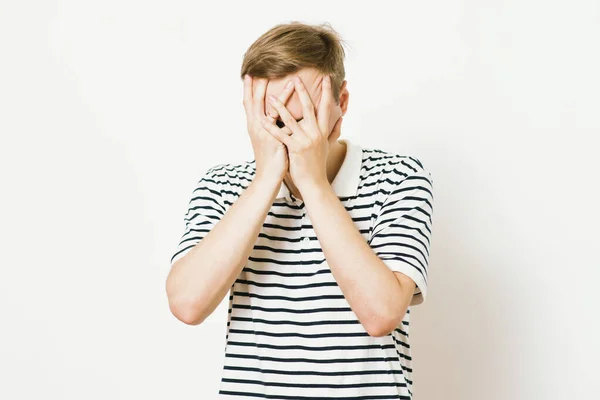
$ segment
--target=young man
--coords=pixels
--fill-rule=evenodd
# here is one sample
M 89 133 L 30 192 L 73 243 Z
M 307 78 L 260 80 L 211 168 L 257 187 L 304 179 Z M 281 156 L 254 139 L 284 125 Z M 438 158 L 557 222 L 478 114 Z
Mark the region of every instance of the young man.
M 171 312 L 186 324 L 200 324 L 230 292 L 224 365 L 218 398 L 319 399 L 411 399 L 413 382 L 409 334 L 410 306 L 421 304 L 426 296 L 433 207 L 432 176 L 417 158 L 362 146 L 340 137 L 342 117 L 348 108 L 349 95 L 346 85 L 341 40 L 328 25 L 313 26 L 296 22 L 278 25 L 261 36 L 246 52 L 241 75 L 244 80 L 244 105 L 255 159 L 238 164 L 219 164 L 206 170 L 191 197 L 185 220 L 185 230 L 171 261 L 172 267 L 166 285 Z

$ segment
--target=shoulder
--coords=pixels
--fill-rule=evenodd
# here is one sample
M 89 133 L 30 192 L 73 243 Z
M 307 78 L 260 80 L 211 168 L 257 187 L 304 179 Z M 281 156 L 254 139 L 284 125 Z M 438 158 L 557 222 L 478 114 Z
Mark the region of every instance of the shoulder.
M 212 165 L 207 168 L 201 176 L 197 183 L 197 187 L 203 187 L 210 188 L 212 193 L 226 198 L 228 201 L 233 202 L 247 188 L 254 178 L 256 169 L 254 160 L 250 161 L 244 161 L 237 163 L 224 163 Z
M 393 185 L 398 184 L 407 179 L 425 180 L 428 185 L 433 185 L 433 178 L 430 171 L 421 159 L 415 156 L 376 148 L 363 148 L 363 157 L 364 167 L 367 171 L 371 171 L 370 176 L 377 172 L 380 181 L 385 181 Z
M 255 174 L 255 160 L 250 161 L 244 161 L 236 164 L 234 163 L 224 163 L 213 165 L 207 168 L 200 178 L 204 179 L 210 179 L 219 184 L 224 185 L 230 184 L 237 181 L 247 179 L 252 180 Z

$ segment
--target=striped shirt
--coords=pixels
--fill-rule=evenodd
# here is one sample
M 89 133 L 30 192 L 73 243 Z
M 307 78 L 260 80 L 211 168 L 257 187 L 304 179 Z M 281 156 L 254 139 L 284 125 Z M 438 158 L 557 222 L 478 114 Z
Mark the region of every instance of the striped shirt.
M 361 146 L 346 139 L 340 139 L 347 147 L 345 158 L 331 185 L 365 240 L 391 271 L 399 271 L 413 279 L 416 285 L 412 299 L 404 318 L 394 331 L 383 337 L 369 336 L 350 307 L 331 272 L 302 200 L 295 197 L 283 182 L 265 220 L 249 258 L 230 290 L 224 363 L 218 399 L 412 399 L 413 372 L 409 337 L 410 307 L 423 303 L 426 297 L 433 205 L 432 176 L 417 158 Z M 237 164 L 219 164 L 208 169 L 193 192 L 185 218 L 185 231 L 171 259 L 171 264 L 182 257 L 209 232 L 255 177 L 256 161 L 252 160 Z

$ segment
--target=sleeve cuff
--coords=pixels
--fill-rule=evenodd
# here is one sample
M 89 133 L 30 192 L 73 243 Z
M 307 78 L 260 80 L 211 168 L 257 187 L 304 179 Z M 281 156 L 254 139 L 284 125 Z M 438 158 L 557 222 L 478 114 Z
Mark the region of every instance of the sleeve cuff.
M 413 306 L 418 305 L 424 302 L 427 294 L 427 283 L 419 271 L 415 269 L 415 267 L 400 260 L 394 259 L 382 259 L 385 265 L 391 270 L 396 272 L 400 272 L 411 278 L 416 284 L 414 292 L 411 301 L 408 305 Z

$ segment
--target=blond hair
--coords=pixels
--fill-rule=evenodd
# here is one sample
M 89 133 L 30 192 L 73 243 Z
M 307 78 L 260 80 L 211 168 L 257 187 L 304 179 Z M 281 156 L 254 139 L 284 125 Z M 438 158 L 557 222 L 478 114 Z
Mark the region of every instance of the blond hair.
M 260 36 L 248 49 L 244 54 L 241 70 L 241 79 L 247 74 L 257 78 L 280 79 L 303 68 L 313 68 L 322 74 L 331 76 L 332 92 L 337 105 L 338 104 L 341 86 L 345 78 L 344 60 L 345 52 L 342 44 L 345 43 L 328 22 L 317 25 L 309 25 L 295 20 L 288 23 L 278 24 Z

